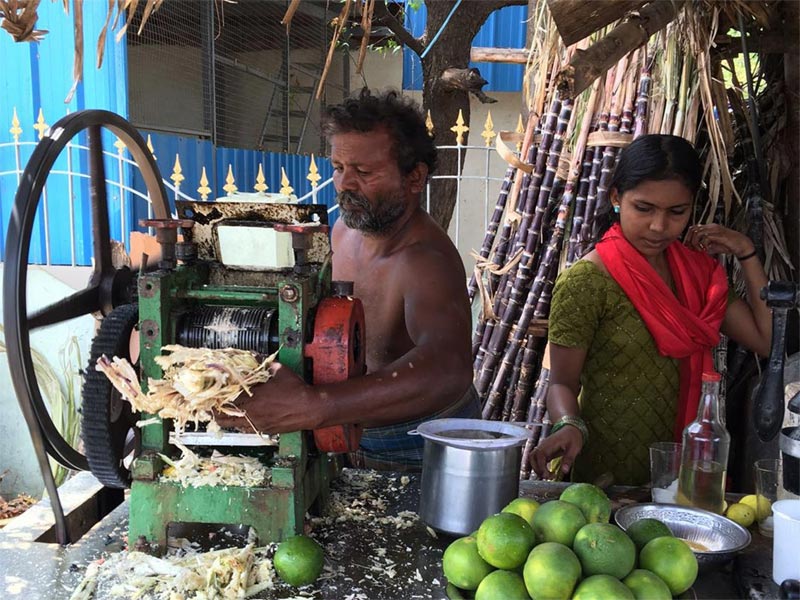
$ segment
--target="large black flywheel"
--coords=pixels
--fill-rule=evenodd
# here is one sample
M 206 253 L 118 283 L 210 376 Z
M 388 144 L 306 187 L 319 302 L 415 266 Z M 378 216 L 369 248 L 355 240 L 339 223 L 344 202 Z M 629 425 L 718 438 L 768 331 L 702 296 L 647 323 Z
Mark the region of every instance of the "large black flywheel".
M 64 439 L 51 418 L 37 379 L 31 352 L 31 335 L 33 331 L 89 314 L 105 317 L 113 316 L 113 326 L 121 331 L 131 324 L 130 306 L 115 314 L 115 307 L 136 303 L 135 273 L 126 267 L 115 268 L 112 261 L 108 198 L 103 149 L 102 129 L 109 130 L 125 144 L 145 183 L 155 218 L 170 218 L 170 210 L 163 181 L 152 155 L 138 131 L 119 115 L 103 110 L 87 110 L 68 115 L 53 125 L 36 147 L 23 173 L 16 196 L 7 234 L 3 281 L 3 312 L 9 368 L 17 397 L 29 428 L 48 492 L 52 499 L 52 475 L 48 476 L 47 454 L 69 469 L 86 471 L 90 465 L 85 454 Z M 91 204 L 92 258 L 92 273 L 85 288 L 29 314 L 27 293 L 28 263 L 37 212 L 41 212 L 47 181 L 58 158 L 66 148 L 80 146 L 74 138 L 86 131 L 88 142 L 89 195 Z M 118 417 L 106 419 L 110 436 L 129 436 L 126 417 L 120 412 Z M 113 416 L 117 410 L 113 405 L 100 410 L 94 402 L 90 410 Z M 130 439 L 114 440 L 110 447 L 128 446 Z M 123 484 L 127 475 L 122 470 L 115 480 Z M 96 402 L 113 401 L 109 396 Z
M 105 375 L 94 368 L 100 356 L 125 358 L 136 368 L 138 361 L 138 345 L 132 338 L 138 335 L 138 304 L 120 305 L 102 320 L 101 326 L 92 343 L 89 361 L 84 377 L 82 392 L 82 434 L 86 455 L 92 474 L 106 486 L 114 488 L 128 488 L 131 480 L 130 461 L 140 448 L 140 433 L 136 425 L 138 413 L 133 413 L 130 403 L 124 400 Z

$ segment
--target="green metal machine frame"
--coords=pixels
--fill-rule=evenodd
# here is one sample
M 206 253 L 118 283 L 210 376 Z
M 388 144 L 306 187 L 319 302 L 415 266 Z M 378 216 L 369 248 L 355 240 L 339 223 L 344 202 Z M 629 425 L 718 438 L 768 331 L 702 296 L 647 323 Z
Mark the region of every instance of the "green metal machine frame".
M 304 344 L 310 337 L 311 312 L 330 291 L 330 267 L 323 248 L 311 248 L 305 258 L 311 260 L 298 268 L 256 273 L 228 269 L 214 260 L 219 249 L 211 242 L 218 223 L 310 221 L 312 215 L 326 215 L 324 207 L 229 203 L 200 204 L 179 202 L 179 211 L 205 225 L 184 233 L 199 259 L 140 275 L 138 283 L 140 326 L 140 360 L 143 383 L 149 378 L 162 378 L 162 372 L 154 360 L 164 345 L 176 342 L 177 315 L 200 306 L 262 307 L 276 310 L 280 345 L 279 361 L 306 379 L 310 378 L 303 353 Z M 175 454 L 169 442 L 170 422 L 159 420 L 143 427 L 140 454 L 132 466 L 129 539 L 136 540 L 143 536 L 163 552 L 166 547 L 168 526 L 173 523 L 190 523 L 248 525 L 253 527 L 260 542 L 279 541 L 302 531 L 304 515 L 316 503 L 324 505 L 333 471 L 328 455 L 315 449 L 311 432 L 301 431 L 281 434 L 278 448 L 258 446 L 246 447 L 247 454 L 258 456 L 272 471 L 267 487 L 183 487 L 179 483 L 159 480 L 165 464 L 159 455 Z M 201 214 L 214 206 L 215 215 Z M 252 284 L 263 280 L 262 287 Z

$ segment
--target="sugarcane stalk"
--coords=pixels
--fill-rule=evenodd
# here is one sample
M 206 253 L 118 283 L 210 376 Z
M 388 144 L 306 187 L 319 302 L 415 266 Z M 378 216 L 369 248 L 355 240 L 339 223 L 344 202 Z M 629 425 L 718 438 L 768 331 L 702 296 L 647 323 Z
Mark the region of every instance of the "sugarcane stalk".
M 579 256 L 583 256 L 588 249 L 591 237 L 595 211 L 597 193 L 597 189 L 602 167 L 602 152 L 598 147 L 593 154 L 592 167 L 589 177 L 589 187 L 586 198 L 585 216 L 581 228 L 579 239 Z M 604 111 L 600 114 L 598 122 L 598 131 L 607 131 L 608 127 L 609 113 Z
M 578 252 L 582 225 L 585 219 L 585 215 L 590 178 L 593 163 L 593 159 L 596 149 L 595 147 L 588 147 L 584 154 L 580 178 L 573 216 L 566 262 L 566 267 L 569 267 L 579 256 Z
M 527 412 L 531 394 L 539 366 L 539 353 L 538 348 L 541 344 L 542 339 L 529 333 L 523 352 L 519 353 L 522 358 L 520 372 L 517 384 L 514 389 L 513 401 L 510 416 L 510 420 L 514 422 L 521 421 L 523 417 Z
M 541 426 L 534 429 L 532 437 L 528 439 L 524 448 L 521 463 L 521 469 L 524 479 L 529 478 L 531 470 L 530 465 L 530 455 L 533 450 L 538 444 L 540 440 L 546 437 L 550 427 L 543 422 L 543 417 L 546 410 L 546 396 L 549 385 L 549 378 L 550 372 L 549 368 L 542 366 L 539 373 L 533 396 L 532 396 L 528 412 L 527 427 L 532 428 L 537 425 Z
M 691 54 L 684 52 L 683 59 L 683 63 L 680 78 L 680 85 L 678 97 L 678 103 L 672 131 L 673 135 L 681 136 L 683 132 L 684 122 L 687 110 L 687 106 L 689 101 L 690 92 L 689 92 L 692 58 Z
M 545 319 L 548 317 L 550 308 L 550 303 L 555 280 L 558 274 L 558 264 L 554 263 L 551 267 L 546 277 L 541 295 L 534 312 L 534 319 Z
M 504 212 L 506 203 L 516 169 L 510 166 L 506 171 L 494 210 L 488 225 L 479 254 L 480 258 L 484 259 L 488 258 L 495 240 L 499 226 L 500 221 Z M 468 296 L 471 304 L 478 286 L 474 272 L 468 284 Z
M 514 392 L 519 385 L 524 354 L 524 352 L 518 352 L 514 361 L 514 365 L 509 379 L 506 386 L 506 395 L 500 419 L 505 422 L 510 420 L 512 408 L 514 400 Z M 527 336 L 528 339 L 533 336 Z M 525 344 L 527 348 L 527 340 Z
M 634 139 L 646 133 L 647 129 L 648 103 L 652 81 L 651 68 L 650 64 L 646 63 L 642 65 L 642 70 L 639 82 L 639 93 L 637 97 L 634 133 Z

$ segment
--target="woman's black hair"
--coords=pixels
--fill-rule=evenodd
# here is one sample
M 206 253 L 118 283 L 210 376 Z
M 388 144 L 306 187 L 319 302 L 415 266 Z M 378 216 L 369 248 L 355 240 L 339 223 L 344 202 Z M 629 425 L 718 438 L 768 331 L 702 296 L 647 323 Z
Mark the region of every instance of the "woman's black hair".
M 610 200 L 610 192 L 615 189 L 621 195 L 647 181 L 677 180 L 684 184 L 694 197 L 702 184 L 703 168 L 699 155 L 692 144 L 684 138 L 671 135 L 652 134 L 639 137 L 622 151 L 609 186 L 609 199 L 601 213 L 597 215 L 595 240 L 598 240 L 620 218 L 613 210 Z
M 370 132 L 380 128 L 385 128 L 394 140 L 394 152 L 399 168 L 404 175 L 410 173 L 418 163 L 426 163 L 429 175 L 435 170 L 437 162 L 437 151 L 433 138 L 429 135 L 423 114 L 414 100 L 393 89 L 373 93 L 365 86 L 359 93 L 355 94 L 340 104 L 328 107 L 322 116 L 322 132 L 329 138 L 334 135 L 352 132 Z

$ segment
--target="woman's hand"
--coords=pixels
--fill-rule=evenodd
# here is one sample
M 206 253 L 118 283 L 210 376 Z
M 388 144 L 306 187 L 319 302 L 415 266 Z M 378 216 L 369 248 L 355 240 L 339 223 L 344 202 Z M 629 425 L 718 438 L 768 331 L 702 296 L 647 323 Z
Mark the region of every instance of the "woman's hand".
M 754 244 L 746 235 L 718 224 L 707 224 L 705 225 L 697 225 L 690 227 L 685 238 L 684 242 L 688 247 L 714 255 L 719 254 L 729 254 L 739 257 L 747 256 L 754 251 Z
M 554 434 L 547 437 L 539 443 L 532 453 L 531 465 L 537 475 L 541 479 L 556 479 L 556 473 L 549 471 L 548 465 L 552 459 L 562 457 L 560 468 L 562 474 L 566 475 L 570 470 L 575 459 L 582 449 L 583 443 L 583 436 L 579 429 L 567 424 Z

